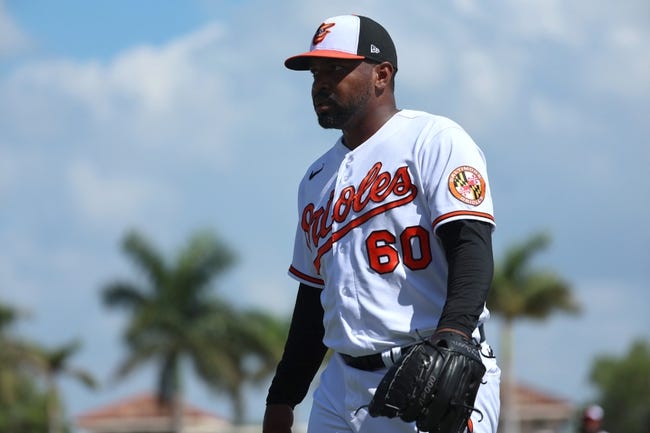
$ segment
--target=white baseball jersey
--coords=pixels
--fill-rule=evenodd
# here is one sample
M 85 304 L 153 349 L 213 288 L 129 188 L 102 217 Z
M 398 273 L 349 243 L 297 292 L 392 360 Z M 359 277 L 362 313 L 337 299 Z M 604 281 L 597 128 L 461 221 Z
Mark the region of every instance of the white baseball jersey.
M 396 114 L 365 142 L 352 151 L 340 139 L 308 169 L 299 187 L 298 202 L 299 220 L 296 233 L 293 260 L 288 273 L 298 281 L 322 289 L 321 299 L 324 309 L 325 345 L 338 352 L 360 357 L 417 341 L 417 332 L 428 336 L 435 330 L 446 299 L 447 283 L 447 263 L 443 249 L 434 232 L 441 224 L 458 219 L 475 219 L 494 224 L 493 209 L 484 155 L 467 133 L 459 125 L 446 118 L 414 110 L 402 110 Z M 485 309 L 480 320 L 485 320 L 488 315 Z

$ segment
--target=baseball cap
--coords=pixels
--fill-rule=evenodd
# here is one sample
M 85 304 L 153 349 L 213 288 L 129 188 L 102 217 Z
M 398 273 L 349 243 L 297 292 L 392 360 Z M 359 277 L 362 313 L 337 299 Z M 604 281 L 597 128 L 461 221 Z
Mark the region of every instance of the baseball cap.
M 367 17 L 358 15 L 342 15 L 326 19 L 317 29 L 312 39 L 309 51 L 289 58 L 284 63 L 287 68 L 294 70 L 309 70 L 310 58 L 366 59 L 378 62 L 389 61 L 397 70 L 397 56 L 395 46 L 388 32 L 377 22 Z
M 584 410 L 583 417 L 586 420 L 601 421 L 604 415 L 604 411 L 601 406 L 595 405 L 591 405 Z

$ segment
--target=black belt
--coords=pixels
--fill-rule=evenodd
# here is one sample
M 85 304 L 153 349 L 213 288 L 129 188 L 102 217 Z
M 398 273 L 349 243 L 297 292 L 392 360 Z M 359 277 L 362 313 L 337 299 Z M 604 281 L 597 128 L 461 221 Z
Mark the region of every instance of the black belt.
M 357 357 L 354 357 L 346 354 L 340 353 L 340 355 L 345 363 L 351 367 L 366 371 L 373 371 L 388 367 L 395 363 L 402 355 L 407 353 L 409 349 L 413 347 L 411 344 L 410 346 L 398 347 L 379 353 Z
M 402 355 L 407 353 L 409 349 L 413 347 L 413 345 L 402 347 L 398 347 L 379 353 L 357 357 L 355 357 L 341 353 L 339 354 L 347 365 L 361 370 L 370 371 L 378 370 L 393 365 Z M 480 343 L 485 342 L 485 334 L 483 324 L 478 325 L 480 336 Z

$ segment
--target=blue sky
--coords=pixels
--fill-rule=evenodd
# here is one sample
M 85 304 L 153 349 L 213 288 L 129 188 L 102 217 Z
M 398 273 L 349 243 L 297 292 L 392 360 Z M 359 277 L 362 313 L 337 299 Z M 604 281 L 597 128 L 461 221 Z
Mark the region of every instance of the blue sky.
M 587 374 L 593 358 L 601 354 L 622 355 L 636 337 L 650 338 L 650 267 L 647 182 L 650 163 L 650 56 L 650 7 L 644 0 L 609 3 L 600 0 L 400 2 L 378 1 L 283 2 L 243 1 L 88 1 L 0 0 L 0 299 L 33 312 L 19 331 L 52 346 L 79 336 L 85 344 L 75 361 L 106 380 L 123 354 L 119 336 L 125 317 L 102 308 L 98 295 L 103 284 L 115 277 L 134 275 L 118 245 L 126 229 L 137 228 L 171 254 L 198 228 L 214 229 L 240 254 L 239 263 L 216 285 L 221 294 L 240 306 L 264 308 L 277 315 L 290 313 L 296 284 L 286 276 L 294 231 L 296 186 L 308 164 L 336 139 L 336 132 L 319 129 L 309 103 L 310 76 L 283 69 L 283 59 L 307 48 L 313 31 L 325 17 L 351 12 L 369 15 L 387 26 L 397 45 L 400 67 L 397 83 L 398 106 L 449 116 L 465 127 L 485 152 L 496 204 L 495 254 L 498 261 L 507 246 L 543 229 L 554 237 L 550 248 L 535 259 L 537 267 L 554 269 L 570 283 L 584 310 L 579 317 L 555 316 L 545 323 L 523 322 L 516 327 L 516 375 L 525 382 L 578 403 L 593 397 Z M 151 371 L 143 370 L 127 382 L 91 393 L 70 382 L 61 384 L 72 415 L 153 386 Z M 191 382 L 188 397 L 198 406 L 228 414 L 228 403 Z M 250 391 L 249 418 L 260 419 L 264 390 Z M 495 319 L 488 328 L 498 352 L 499 320 Z

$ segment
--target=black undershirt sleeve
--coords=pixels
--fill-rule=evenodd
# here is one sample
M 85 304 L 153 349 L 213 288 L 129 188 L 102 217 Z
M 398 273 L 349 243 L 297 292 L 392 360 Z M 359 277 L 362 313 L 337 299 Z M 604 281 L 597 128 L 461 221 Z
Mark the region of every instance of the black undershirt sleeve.
M 327 348 L 323 343 L 324 332 L 323 319 L 323 310 L 320 301 L 321 290 L 304 284 L 300 284 L 283 355 L 278 365 L 266 399 L 266 404 L 288 404 L 293 408 L 305 398 L 310 385 L 324 358 Z
M 478 323 L 478 319 L 483 309 L 493 278 L 492 226 L 488 223 L 476 220 L 457 220 L 442 225 L 437 231 L 438 235 L 442 242 L 448 263 L 447 299 L 437 329 L 448 328 L 456 329 L 470 336 Z

